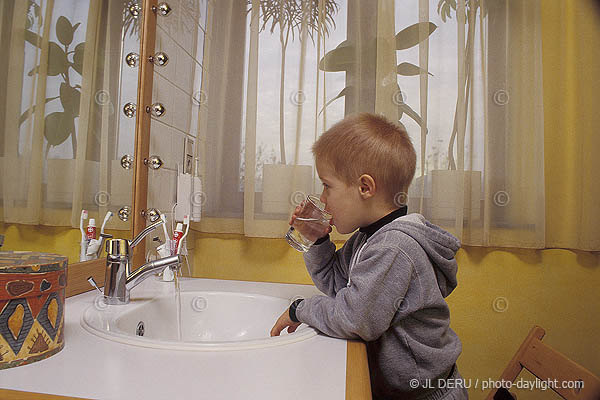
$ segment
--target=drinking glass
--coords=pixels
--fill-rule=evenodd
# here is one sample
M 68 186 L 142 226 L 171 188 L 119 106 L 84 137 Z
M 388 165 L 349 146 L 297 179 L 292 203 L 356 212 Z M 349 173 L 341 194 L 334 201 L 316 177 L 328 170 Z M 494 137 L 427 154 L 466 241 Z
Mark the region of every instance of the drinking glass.
M 285 236 L 288 243 L 295 249 L 301 252 L 306 252 L 318 239 L 326 234 L 332 215 L 324 210 L 325 206 L 316 196 L 309 195 L 301 205 L 301 208 L 294 221 Z

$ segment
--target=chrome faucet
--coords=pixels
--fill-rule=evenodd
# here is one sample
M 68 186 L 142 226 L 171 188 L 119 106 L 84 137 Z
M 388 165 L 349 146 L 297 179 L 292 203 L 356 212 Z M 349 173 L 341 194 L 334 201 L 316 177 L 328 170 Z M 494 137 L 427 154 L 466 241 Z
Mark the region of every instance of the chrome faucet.
M 168 267 L 175 270 L 180 268 L 183 258 L 179 255 L 170 256 L 149 262 L 132 272 L 131 270 L 132 256 L 132 249 L 136 246 L 153 230 L 165 222 L 161 219 L 147 227 L 141 232 L 131 241 L 123 239 L 111 239 L 107 241 L 106 246 L 107 257 L 106 264 L 104 295 L 107 304 L 116 305 L 128 304 L 130 299 L 130 291 L 136 286 L 150 276 L 163 270 Z

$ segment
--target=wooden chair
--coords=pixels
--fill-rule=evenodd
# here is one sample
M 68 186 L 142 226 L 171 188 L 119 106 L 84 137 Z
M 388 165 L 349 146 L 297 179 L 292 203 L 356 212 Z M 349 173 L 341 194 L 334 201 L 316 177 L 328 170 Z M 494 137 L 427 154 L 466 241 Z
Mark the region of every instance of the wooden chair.
M 588 370 L 574 362 L 559 352 L 553 349 L 541 341 L 545 334 L 544 329 L 538 326 L 534 326 L 501 375 L 499 381 L 505 381 L 514 382 L 523 368 L 530 372 L 542 381 L 559 383 L 555 385 L 548 385 L 551 389 L 564 399 L 569 400 L 600 400 L 600 379 Z M 485 400 L 510 400 L 517 398 L 505 388 L 493 389 Z M 562 382 L 567 382 L 568 387 L 562 388 Z

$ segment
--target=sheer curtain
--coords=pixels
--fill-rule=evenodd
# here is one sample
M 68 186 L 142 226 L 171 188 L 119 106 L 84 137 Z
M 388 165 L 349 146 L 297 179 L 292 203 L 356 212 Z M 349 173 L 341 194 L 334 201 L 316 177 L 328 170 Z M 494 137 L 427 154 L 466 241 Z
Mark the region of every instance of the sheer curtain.
M 8 223 L 36 224 L 78 227 L 81 210 L 88 209 L 91 217 L 100 220 L 109 209 L 115 212 L 120 206 L 117 200 L 131 202 L 131 188 L 132 176 L 115 169 L 116 148 L 123 145 L 118 133 L 120 83 L 118 79 L 121 67 L 120 54 L 125 2 L 58 0 L 15 1 L 2 1 L 0 6 L 2 43 L 6 44 L 9 59 L 0 72 L 3 92 L 0 117 L 0 200 L 2 204 L 1 220 Z M 127 229 L 128 225 L 113 217 L 109 228 Z M 133 130 L 130 147 L 133 153 Z
M 405 125 L 418 153 L 417 174 L 409 192 L 396 195 L 398 205 L 408 203 L 410 212 L 418 212 L 456 234 L 465 245 L 544 247 L 544 193 L 543 112 L 540 1 L 398 0 L 359 1 L 325 0 L 253 0 L 244 5 L 239 2 L 216 2 L 213 16 L 208 87 L 208 121 L 206 147 L 207 206 L 201 231 L 242 233 L 249 236 L 280 237 L 285 233 L 290 212 L 306 194 L 321 192 L 309 148 L 317 137 L 334 123 L 351 113 L 362 111 L 380 113 Z
M 420 135 L 414 138 L 420 150 L 419 172 L 410 192 L 409 210 L 420 212 L 457 235 L 465 245 L 501 246 L 541 248 L 545 246 L 544 151 L 542 53 L 540 6 L 538 1 L 432 1 L 422 0 L 413 14 L 418 14 L 421 22 L 429 20 L 435 24 L 434 32 L 418 44 L 419 86 L 408 78 L 401 78 L 401 86 L 406 86 L 407 101 L 420 111 L 421 123 L 414 119 L 406 121 L 410 133 L 420 127 Z
M 584 38 L 598 33 L 596 12 L 592 1 L 573 4 L 554 1 L 545 6 L 546 95 L 542 88 L 541 1 L 510 0 L 225 0 L 208 2 L 208 26 L 203 50 L 202 89 L 193 95 L 200 107 L 198 140 L 203 182 L 203 221 L 195 227 L 206 232 L 224 232 L 278 238 L 285 233 L 290 210 L 307 194 L 321 192 L 309 147 L 320 134 L 348 114 L 361 111 L 381 113 L 405 125 L 418 153 L 417 174 L 408 193 L 399 193 L 395 200 L 453 232 L 467 245 L 530 247 L 561 247 L 598 250 L 595 178 L 595 133 L 594 84 L 599 62 Z M 126 102 L 135 102 L 137 69 L 122 66 L 123 55 L 137 48 L 136 22 L 123 13 L 136 1 L 12 0 L 0 3 L 1 38 L 9 58 L 0 69 L 0 135 L 0 218 L 2 222 L 77 226 L 82 207 L 97 218 L 131 203 L 131 172 L 120 168 L 121 155 L 133 153 L 133 119 L 124 117 L 121 109 Z M 127 229 L 127 225 L 113 218 L 111 228 Z M 544 134 L 544 121 L 551 124 Z
M 208 67 L 204 79 L 208 109 L 205 148 L 205 170 L 206 202 L 200 227 L 202 231 L 242 233 L 250 236 L 281 237 L 285 232 L 290 211 L 308 194 L 320 192 L 320 187 L 309 148 L 319 134 L 345 116 L 344 101 L 340 99 L 329 104 L 347 85 L 344 71 L 328 74 L 320 66 L 326 53 L 345 41 L 348 9 L 345 1 L 308 1 L 225 1 L 212 3 L 209 29 L 205 46 L 205 56 Z

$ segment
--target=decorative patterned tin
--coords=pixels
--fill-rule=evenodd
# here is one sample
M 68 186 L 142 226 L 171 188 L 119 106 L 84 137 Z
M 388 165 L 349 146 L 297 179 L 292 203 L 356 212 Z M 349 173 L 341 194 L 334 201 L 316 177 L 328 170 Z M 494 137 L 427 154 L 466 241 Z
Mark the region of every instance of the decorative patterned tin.
M 0 252 L 0 370 L 27 364 L 47 358 L 59 352 L 64 346 L 64 314 L 66 278 L 68 261 L 67 257 L 54 254 L 31 252 L 14 252 Z

